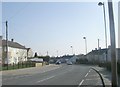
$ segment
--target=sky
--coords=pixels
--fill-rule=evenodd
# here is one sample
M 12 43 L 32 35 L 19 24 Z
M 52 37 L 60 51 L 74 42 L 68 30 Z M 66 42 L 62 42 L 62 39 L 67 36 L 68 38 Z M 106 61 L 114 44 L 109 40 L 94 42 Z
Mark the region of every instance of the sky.
M 120 1 L 118 4 L 118 46 L 120 49 L 120 40 L 119 42 L 120 36 Z
M 27 47 L 31 47 L 33 51 L 38 53 L 40 55 L 46 55 L 48 50 L 48 52 L 49 56 L 60 56 L 69 54 L 71 55 L 72 54 L 72 50 L 71 45 L 73 48 L 73 53 L 78 54 L 85 54 L 85 41 L 82 37 L 86 37 L 87 43 L 87 52 L 89 52 L 94 49 L 98 47 L 98 39 L 100 39 L 100 43 L 99 43 L 101 48 L 105 48 L 105 33 L 104 22 L 103 17 L 104 19 L 103 12 L 103 8 L 99 6 L 98 7 L 98 2 L 3 2 L 2 5 L 2 31 L 3 39 L 5 36 L 5 23 L 3 23 L 7 20 L 8 22 L 9 40 L 13 38 L 15 42 L 17 42 Z M 115 19 L 116 39 L 116 44 L 118 41 L 117 35 L 118 31 L 118 23 L 117 25 L 118 17 L 118 7 L 116 1 L 114 4 L 113 2 Z M 105 4 L 106 15 L 107 31 L 107 35 L 108 45 L 110 45 L 109 34 L 108 9 L 106 1 Z

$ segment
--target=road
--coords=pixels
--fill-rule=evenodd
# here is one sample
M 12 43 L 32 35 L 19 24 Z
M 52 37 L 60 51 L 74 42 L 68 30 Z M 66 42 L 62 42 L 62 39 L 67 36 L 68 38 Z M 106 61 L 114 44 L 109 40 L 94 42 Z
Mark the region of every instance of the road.
M 101 81 L 98 75 L 95 71 L 91 70 L 90 68 L 94 66 L 80 65 L 72 65 L 60 64 L 62 65 L 57 65 L 53 67 L 49 68 L 49 67 L 45 70 L 47 71 L 41 72 L 43 71 L 42 68 L 40 72 L 40 69 L 34 71 L 32 68 L 28 73 L 18 74 L 13 74 L 15 73 L 3 75 L 2 81 L 3 80 L 2 84 L 5 85 L 75 85 L 73 86 L 78 87 L 82 85 L 102 85 L 101 82 Z

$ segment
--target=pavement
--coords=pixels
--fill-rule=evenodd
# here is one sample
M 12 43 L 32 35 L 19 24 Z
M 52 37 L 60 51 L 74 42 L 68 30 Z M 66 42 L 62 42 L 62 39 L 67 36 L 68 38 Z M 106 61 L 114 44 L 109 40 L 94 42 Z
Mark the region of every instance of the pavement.
M 94 68 L 98 70 L 101 74 L 104 80 L 106 86 L 111 86 L 111 81 L 110 72 L 109 72 L 103 68 L 96 66 L 80 65 L 70 65 L 64 64 L 58 65 L 52 64 L 47 66 L 41 67 L 36 67 L 17 70 L 3 71 L 3 75 L 2 82 L 3 85 L 73 85 L 74 87 L 78 87 L 86 85 L 89 86 L 98 86 L 98 85 L 102 86 L 102 83 L 100 78 L 98 74 L 93 70 L 90 68 Z

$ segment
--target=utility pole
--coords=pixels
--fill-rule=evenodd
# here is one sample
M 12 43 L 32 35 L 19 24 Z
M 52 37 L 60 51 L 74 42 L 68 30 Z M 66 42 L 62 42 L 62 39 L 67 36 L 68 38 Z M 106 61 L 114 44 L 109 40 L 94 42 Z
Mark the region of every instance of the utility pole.
M 84 40 L 85 38 L 85 46 L 86 56 L 87 54 L 87 42 L 86 37 L 83 37 Z
M 48 55 L 48 50 L 47 52 L 47 57 Z
M 72 50 L 72 56 L 73 54 L 73 46 L 70 46 Z
M 9 61 L 8 56 L 8 21 L 4 22 L 6 23 L 6 55 L 7 65 L 8 63 L 8 59 Z
M 105 40 L 106 52 L 106 64 L 108 60 L 107 59 L 107 34 L 106 23 L 106 19 L 105 10 L 105 6 L 104 2 L 99 2 L 98 4 L 99 6 L 103 6 L 104 19 L 105 31 Z
M 115 40 L 116 42 L 115 37 L 115 32 L 114 19 L 113 11 L 112 0 L 108 0 L 108 5 L 109 15 L 109 19 L 110 23 L 109 21 L 110 29 L 110 33 L 111 47 L 111 59 L 112 57 L 111 61 L 112 75 L 112 87 L 118 87 L 118 82 L 117 69 L 117 65 L 116 52 L 116 45 Z
M 99 49 L 99 38 L 98 40 L 98 51 Z
M 58 49 L 57 51 L 57 58 L 58 56 Z
M 100 58 L 99 53 L 100 55 L 99 43 L 99 38 L 98 40 L 98 63 L 100 63 Z

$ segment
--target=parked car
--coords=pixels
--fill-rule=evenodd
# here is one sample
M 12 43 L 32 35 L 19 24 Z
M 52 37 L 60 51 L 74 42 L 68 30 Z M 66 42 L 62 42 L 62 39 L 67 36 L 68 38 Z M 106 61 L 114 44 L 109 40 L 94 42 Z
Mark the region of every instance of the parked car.
M 70 60 L 69 62 L 68 60 L 67 65 L 72 65 L 73 64 Z
M 57 60 L 59 61 L 56 61 L 56 64 L 61 64 L 61 61 Z

